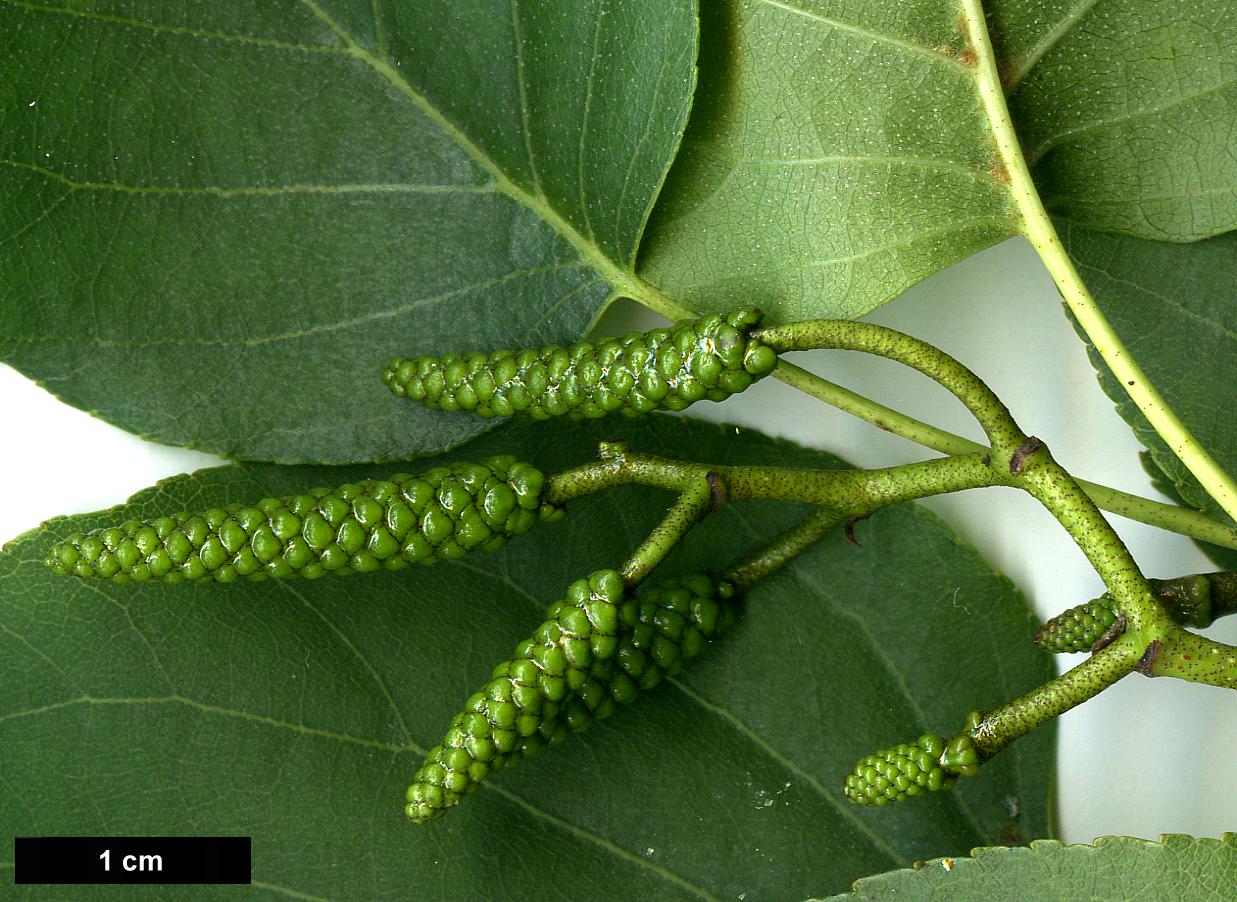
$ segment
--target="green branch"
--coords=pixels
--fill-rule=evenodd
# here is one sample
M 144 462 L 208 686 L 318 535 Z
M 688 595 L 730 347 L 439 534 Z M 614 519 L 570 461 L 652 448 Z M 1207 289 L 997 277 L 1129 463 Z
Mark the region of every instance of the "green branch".
M 1154 643 L 1144 655 L 1141 669 L 1149 676 L 1167 676 L 1218 687 L 1237 690 L 1237 648 L 1203 637 L 1179 628 L 1159 643 Z
M 629 587 L 638 584 L 660 563 L 695 524 L 711 509 L 713 480 L 707 474 L 687 485 L 663 519 L 638 548 L 620 570 L 625 582 Z
M 894 360 L 924 373 L 959 398 L 980 423 L 1009 474 L 1012 484 L 1026 490 L 1051 512 L 1072 537 L 1104 581 L 1113 600 L 1144 646 L 1171 633 L 1176 628 L 1165 610 L 1153 600 L 1151 589 L 1126 547 L 1092 501 L 1065 470 L 1054 461 L 1040 440 L 1024 435 L 1005 406 L 973 372 L 938 348 L 890 329 L 866 323 L 820 320 L 758 330 L 753 336 L 778 351 L 828 348 L 860 351 Z
M 782 568 L 819 541 L 846 517 L 828 508 L 820 508 L 787 530 L 767 546 L 748 558 L 725 575 L 723 579 L 740 591 Z
M 784 383 L 892 434 L 945 454 L 962 454 L 983 450 L 985 446 L 892 409 L 782 359 L 773 375 Z M 1194 509 L 1156 501 L 1084 480 L 1076 481 L 1101 509 L 1117 515 L 1222 547 L 1237 550 L 1237 527 L 1217 521 Z
M 639 484 L 681 493 L 703 483 L 722 496 L 714 499 L 715 505 L 730 500 L 768 500 L 808 502 L 848 516 L 866 516 L 887 505 L 968 489 L 1010 484 L 1008 475 L 985 453 L 938 459 L 873 470 L 818 470 L 776 467 L 721 466 L 675 461 L 630 451 L 620 443 L 603 443 L 600 460 L 548 476 L 542 500 L 557 507 L 578 498 L 621 485 Z
M 886 431 L 945 454 L 962 454 L 985 450 L 983 445 L 931 425 L 881 404 L 782 359 L 773 375 L 788 385 Z M 1237 550 L 1237 527 L 1219 522 L 1197 511 L 1184 507 L 1155 501 L 1098 484 L 1079 480 L 1080 484 L 1097 505 L 1105 510 L 1130 519 L 1223 547 Z M 674 321 L 696 315 L 643 281 L 631 276 L 622 279 L 623 293 L 649 309 Z
M 967 731 L 984 760 L 994 756 L 1015 740 L 1098 694 L 1135 670 L 1144 650 L 1134 638 L 1122 637 L 1099 653 L 1087 659 L 1069 671 L 1010 702 L 981 716 L 976 724 Z
M 1152 590 L 1123 542 L 1090 499 L 1062 467 L 1053 460 L 1047 449 L 1040 444 L 1036 451 L 1025 458 L 1014 477 L 1016 482 L 1050 511 L 1079 547 L 1103 581 L 1113 601 L 1126 619 L 1128 633 L 1137 633 L 1144 648 L 1152 641 L 1167 635 L 1176 627 L 1168 613 L 1154 600 Z
M 858 321 L 832 320 L 814 320 L 755 330 L 752 336 L 780 353 L 798 350 L 834 349 L 857 351 L 883 357 L 913 368 L 937 382 L 957 397 L 980 423 L 994 450 L 1004 456 L 1013 452 L 1025 438 L 1009 411 L 984 382 L 965 366 L 938 348 L 893 329 Z

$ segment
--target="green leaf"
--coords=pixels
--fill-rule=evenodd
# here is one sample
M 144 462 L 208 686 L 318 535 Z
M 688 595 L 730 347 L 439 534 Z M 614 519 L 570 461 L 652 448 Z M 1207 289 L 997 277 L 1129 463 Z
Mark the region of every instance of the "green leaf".
M 1093 0 L 1001 0 L 987 5 L 1001 66 L 1011 81 L 1009 101 L 1016 131 L 1033 166 L 1034 187 L 1002 165 L 997 153 L 998 136 L 979 96 L 981 70 L 955 1 L 875 3 L 854 0 L 727 0 L 713 4 L 702 18 L 700 89 L 684 143 L 654 215 L 641 255 L 642 276 L 684 304 L 699 309 L 720 310 L 740 299 L 758 302 L 784 321 L 818 316 L 857 317 L 875 308 L 932 273 L 1024 228 L 1016 196 L 1039 189 L 1051 211 L 1076 223 L 1183 241 L 1221 232 L 1237 224 L 1237 161 L 1228 145 L 1235 103 L 1231 1 L 1098 3 Z
M 0 8 L 6 51 L 0 65 L 0 105 L 7 111 L 0 141 L 0 356 L 65 400 L 135 432 L 236 457 L 298 462 L 391 459 L 454 445 L 485 428 L 475 420 L 411 408 L 381 386 L 380 371 L 392 355 L 526 346 L 578 339 L 632 265 L 638 241 L 686 121 L 694 78 L 695 8 L 691 0 L 591 0 L 570 3 L 456 2 L 377 3 L 334 0 L 264 3 L 217 0 L 208 4 L 6 2 Z
M 1045 206 L 1056 219 L 1152 239 L 1188 242 L 1237 228 L 1237 156 L 1232 151 L 1231 123 L 1237 115 L 1237 5 L 1230 0 L 1142 0 L 1120 4 L 1098 0 L 1000 0 L 991 4 L 989 24 L 997 44 L 1011 112 Z
M 955 790 L 879 811 L 847 805 L 841 779 L 862 754 L 927 730 L 958 728 L 971 707 L 991 708 L 1052 677 L 1052 664 L 1030 641 L 1037 625 L 1020 594 L 931 514 L 912 505 L 889 509 L 856 526 L 859 548 L 837 535 L 749 593 L 738 626 L 682 674 L 590 731 L 500 774 L 441 821 L 415 828 L 400 817 L 403 792 L 426 747 L 437 741 L 452 716 L 575 577 L 620 562 L 665 512 L 669 497 L 659 490 L 631 487 L 576 501 L 561 522 L 541 525 L 496 555 L 388 574 L 316 580 L 170 587 L 96 585 L 53 575 L 39 563 L 49 543 L 75 529 L 389 473 L 392 468 L 295 468 L 247 464 L 209 470 L 163 482 L 110 512 L 55 520 L 15 541 L 0 559 L 0 746 L 6 750 L 0 792 L 0 834 L 253 834 L 257 885 L 325 899 L 428 898 L 798 898 L 925 857 L 1047 834 L 1053 730 L 1030 734 Z M 659 416 L 604 424 L 507 423 L 451 455 L 458 460 L 511 450 L 550 470 L 592 459 L 597 439 L 624 439 L 638 450 L 726 463 L 837 466 L 834 458 L 750 432 Z M 704 522 L 666 564 L 668 572 L 722 566 L 764 543 L 801 514 L 800 505 L 735 503 Z
M 1188 428 L 1226 471 L 1237 472 L 1237 420 L 1233 415 L 1233 373 L 1237 371 L 1237 308 L 1233 303 L 1233 262 L 1237 257 L 1237 232 L 1188 245 L 1149 241 L 1067 225 L 1059 231 L 1063 243 L 1107 319 L 1130 352 Z M 1150 453 L 1152 464 L 1167 478 L 1175 493 L 1186 503 L 1223 522 L 1232 522 L 1200 485 L 1143 416 L 1089 343 L 1087 348 L 1103 389 Z
M 1012 234 L 1017 224 L 1008 193 L 998 175 L 971 69 L 959 59 L 965 45 L 954 3 L 782 2 L 778 0 L 723 0 L 701 20 L 700 90 L 680 153 L 655 213 L 641 258 L 644 277 L 693 308 L 720 309 L 745 296 L 787 321 L 819 316 L 857 317 L 884 303 L 932 272 Z
M 852 893 L 832 897 L 836 900 L 901 898 L 922 899 L 943 897 L 960 902 L 986 902 L 995 898 L 1032 898 L 1042 900 L 1113 899 L 1137 898 L 1146 902 L 1177 902 L 1186 898 L 1194 902 L 1224 902 L 1232 897 L 1232 887 L 1237 884 L 1237 834 L 1229 833 L 1218 839 L 1165 834 L 1158 843 L 1130 837 L 1101 837 L 1092 845 L 1064 845 L 1055 841 L 1033 842 L 1029 848 L 976 848 L 972 858 L 942 859 L 926 862 L 915 870 L 901 870 L 858 881 Z

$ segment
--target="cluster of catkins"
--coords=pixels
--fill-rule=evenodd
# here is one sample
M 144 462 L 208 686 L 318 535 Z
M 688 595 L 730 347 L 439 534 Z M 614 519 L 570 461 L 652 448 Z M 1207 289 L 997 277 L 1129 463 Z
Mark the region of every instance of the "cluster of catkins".
M 627 704 L 702 651 L 734 618 L 730 585 L 699 575 L 668 581 L 636 595 L 629 594 L 618 571 L 604 569 L 571 584 L 564 598 L 547 609 L 545 621 L 466 703 L 465 708 L 452 721 L 442 742 L 430 750 L 407 792 L 406 816 L 419 823 L 439 817 L 501 766 L 514 763 L 612 713 L 616 703 Z
M 285 497 L 144 521 L 135 520 L 67 538 L 50 548 L 46 561 L 55 572 L 122 582 L 251 579 L 348 574 L 458 558 L 474 549 L 492 550 L 558 511 L 542 502 L 544 475 L 533 466 L 502 455 L 480 464 L 460 463 L 412 476 L 403 474 Z M 631 702 L 698 654 L 733 621 L 732 586 L 705 576 L 680 577 L 633 596 L 617 571 L 603 570 L 577 581 L 546 613 L 546 622 L 505 661 L 453 721 L 441 744 L 432 749 L 409 790 L 406 812 L 415 822 L 436 818 L 473 790 L 494 768 L 520 759 L 612 713 L 616 704 Z

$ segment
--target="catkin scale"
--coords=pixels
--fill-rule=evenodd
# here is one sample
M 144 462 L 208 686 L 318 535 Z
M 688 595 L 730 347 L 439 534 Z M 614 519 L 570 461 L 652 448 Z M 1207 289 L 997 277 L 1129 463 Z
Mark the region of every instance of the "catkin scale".
M 524 415 L 539 419 L 560 416 L 594 418 L 617 412 L 638 416 L 656 409 L 682 410 L 700 399 L 722 400 L 772 372 L 778 360 L 773 350 L 750 335 L 763 316 L 759 309 L 743 308 L 729 313 L 682 321 L 666 328 L 562 348 L 553 346 L 546 349 L 393 359 L 384 373 L 384 381 L 395 394 L 448 411 L 464 410 L 485 417 Z
M 300 576 L 305 578 L 405 568 L 411 564 L 458 558 L 475 549 L 494 550 L 553 511 L 540 502 L 545 478 L 539 470 L 510 456 L 495 456 L 483 464 L 459 463 L 415 475 L 397 474 L 385 480 L 368 480 L 331 489 L 318 488 L 299 495 L 265 499 L 252 506 L 233 505 L 196 514 L 182 512 L 147 522 L 134 520 L 66 538 L 50 548 L 45 563 L 58 573 L 123 582 L 233 581 Z
M 464 710 L 453 719 L 441 743 L 430 750 L 407 792 L 405 814 L 417 824 L 437 818 L 474 790 L 496 768 L 516 762 L 585 728 L 615 711 L 615 705 L 633 703 L 640 691 L 656 685 L 666 675 L 673 675 L 733 621 L 732 587 L 700 575 L 669 581 L 639 596 L 625 597 L 621 575 L 609 569 L 573 583 L 564 599 L 552 605 L 534 635 L 518 645 L 512 658 L 496 667 L 489 682 L 467 700 Z

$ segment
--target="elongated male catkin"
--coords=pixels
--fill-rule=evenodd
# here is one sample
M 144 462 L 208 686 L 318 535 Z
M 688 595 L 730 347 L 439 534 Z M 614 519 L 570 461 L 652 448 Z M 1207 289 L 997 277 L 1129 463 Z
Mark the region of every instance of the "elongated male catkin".
M 393 359 L 385 371 L 384 380 L 394 393 L 439 409 L 470 411 L 484 417 L 525 415 L 538 419 L 560 416 L 591 419 L 615 412 L 636 415 L 659 409 L 678 411 L 701 399 L 718 401 L 743 390 L 775 369 L 777 358 L 773 350 L 750 335 L 763 316 L 759 310 L 747 308 L 694 320 L 684 320 L 668 328 L 560 348 Z
M 122 582 L 165 582 L 303 577 L 308 578 L 405 567 L 461 557 L 474 549 L 494 550 L 553 511 L 540 502 L 545 477 L 539 470 L 510 456 L 495 456 L 483 464 L 458 463 L 416 475 L 396 474 L 385 480 L 367 480 L 330 489 L 320 487 L 299 495 L 265 499 L 252 506 L 232 505 L 195 514 L 182 512 L 148 521 L 129 520 L 116 526 L 73 535 L 51 547 L 45 561 L 57 573 Z
M 442 742 L 430 750 L 407 792 L 405 814 L 417 824 L 436 819 L 477 788 L 495 768 L 518 761 L 613 713 L 615 703 L 628 703 L 700 652 L 733 621 L 732 587 L 703 575 L 671 580 L 634 597 L 625 597 L 622 577 L 608 569 L 572 583 L 564 599 L 549 607 L 547 618 L 534 635 L 516 648 L 513 658 L 497 666 L 491 678 L 452 721 Z

